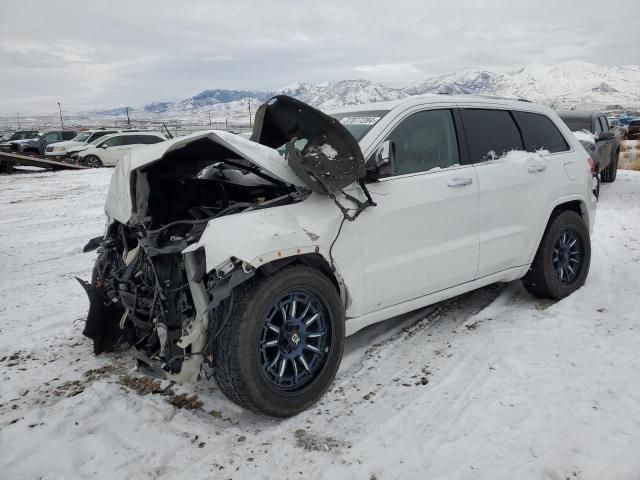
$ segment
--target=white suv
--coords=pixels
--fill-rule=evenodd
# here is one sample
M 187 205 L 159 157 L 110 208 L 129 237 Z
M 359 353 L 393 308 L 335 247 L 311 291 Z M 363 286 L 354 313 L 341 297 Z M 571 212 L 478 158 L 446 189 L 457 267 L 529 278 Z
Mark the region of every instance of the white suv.
M 49 158 L 62 158 L 70 156 L 71 153 L 77 152 L 85 148 L 90 143 L 95 141 L 102 136 L 121 132 L 121 130 L 112 129 L 112 130 L 101 129 L 97 130 L 89 130 L 78 133 L 75 137 L 70 140 L 48 144 L 45 150 L 45 156 Z
M 93 168 L 105 166 L 115 166 L 124 156 L 129 151 L 148 145 L 165 141 L 166 137 L 160 133 L 142 131 L 134 132 L 119 133 L 101 137 L 100 140 L 89 145 L 77 154 L 77 162 Z
M 580 143 L 551 109 L 524 101 L 436 95 L 410 98 L 388 103 L 354 106 L 327 115 L 291 97 L 277 96 L 258 109 L 252 140 L 221 131 L 201 132 L 133 152 L 115 167 L 105 207 L 110 222 L 106 234 L 91 241 L 85 249 L 100 248 L 91 283 L 84 282 L 91 304 L 84 334 L 93 339 L 95 354 L 131 344 L 141 370 L 182 381 L 194 381 L 201 376 L 214 376 L 223 392 L 242 407 L 275 416 L 291 416 L 314 404 L 326 391 L 338 370 L 345 336 L 373 323 L 494 283 L 521 279 L 533 295 L 560 300 L 584 284 L 590 265 L 590 233 L 595 219 L 594 164 Z

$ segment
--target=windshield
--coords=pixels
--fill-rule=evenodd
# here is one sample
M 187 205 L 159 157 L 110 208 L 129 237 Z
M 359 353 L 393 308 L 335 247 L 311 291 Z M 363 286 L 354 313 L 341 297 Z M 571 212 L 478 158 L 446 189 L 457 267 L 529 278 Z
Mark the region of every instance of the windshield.
M 72 141 L 79 142 L 86 142 L 89 137 L 90 137 L 91 133 L 88 133 L 84 132 L 86 133 L 81 133 L 72 139 Z
M 101 135 L 95 138 L 90 142 L 88 143 L 91 145 L 95 145 L 99 143 L 101 141 L 105 139 L 105 135 Z
M 591 117 L 561 117 L 568 127 L 573 131 L 579 131 L 584 130 L 591 131 L 592 127 L 591 121 Z
M 390 111 L 388 110 L 378 110 L 374 111 L 358 111 L 329 114 L 340 122 L 352 135 L 357 141 L 361 140 L 368 131 L 385 115 Z

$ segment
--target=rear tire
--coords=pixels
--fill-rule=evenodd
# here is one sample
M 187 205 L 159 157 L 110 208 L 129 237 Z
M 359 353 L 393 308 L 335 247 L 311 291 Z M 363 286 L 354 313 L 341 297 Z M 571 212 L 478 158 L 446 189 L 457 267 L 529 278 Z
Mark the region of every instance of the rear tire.
M 557 300 L 564 298 L 572 293 L 584 284 L 589 271 L 591 254 L 590 237 L 586 224 L 580 215 L 572 211 L 561 211 L 550 219 L 533 262 L 528 272 L 522 280 L 524 286 L 533 296 Z
M 99 168 L 103 166 L 102 162 L 97 156 L 93 155 L 87 155 L 89 156 L 85 157 L 83 162 L 87 167 L 94 168 Z
M 603 170 L 601 174 L 601 178 L 602 182 L 606 183 L 610 183 L 614 182 L 617 176 L 618 163 L 619 157 L 619 148 L 614 154 L 613 158 L 611 160 L 610 164 Z
M 235 403 L 254 412 L 279 417 L 293 416 L 310 407 L 325 393 L 334 379 L 342 357 L 345 332 L 344 310 L 336 288 L 328 278 L 317 270 L 304 266 L 291 266 L 268 277 L 257 278 L 235 290 L 230 304 L 223 305 L 217 319 L 229 318 L 222 325 L 220 333 L 213 341 L 216 368 L 213 372 L 222 392 Z

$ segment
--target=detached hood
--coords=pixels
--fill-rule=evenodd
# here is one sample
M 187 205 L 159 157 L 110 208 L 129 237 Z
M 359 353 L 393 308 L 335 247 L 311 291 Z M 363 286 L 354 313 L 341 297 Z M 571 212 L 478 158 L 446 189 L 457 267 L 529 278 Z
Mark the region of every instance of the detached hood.
M 105 207 L 108 216 L 122 223 L 132 222 L 139 223 L 144 219 L 146 199 L 148 188 L 144 176 L 144 170 L 153 164 L 166 158 L 170 153 L 186 147 L 193 143 L 208 140 L 230 151 L 263 170 L 276 179 L 298 187 L 306 187 L 319 193 L 327 193 L 345 187 L 365 175 L 364 160 L 359 145 L 353 136 L 335 119 L 304 103 L 287 96 L 276 96 L 260 107 L 256 113 L 255 124 L 251 140 L 225 131 L 215 130 L 200 132 L 133 150 L 119 162 L 113 173 Z M 277 151 L 277 147 L 285 147 L 284 157 Z M 211 157 L 212 162 L 224 160 L 220 158 Z
M 366 175 L 365 162 L 358 142 L 338 120 L 296 99 L 283 95 L 273 97 L 256 111 L 255 126 L 251 140 L 270 147 L 276 148 L 286 144 L 286 155 L 287 163 L 295 172 L 315 193 L 326 194 L 343 188 Z

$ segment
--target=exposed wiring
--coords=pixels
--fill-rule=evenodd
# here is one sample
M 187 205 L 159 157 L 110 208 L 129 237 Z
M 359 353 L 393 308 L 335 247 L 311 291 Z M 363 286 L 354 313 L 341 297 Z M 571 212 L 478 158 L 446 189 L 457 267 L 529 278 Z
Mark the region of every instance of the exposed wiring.
M 332 251 L 335 244 L 340 234 L 345 221 L 348 217 L 345 215 L 343 215 L 339 228 L 335 237 L 330 246 L 329 252 L 330 262 L 331 262 L 330 266 L 333 271 L 335 271 L 334 259 L 333 258 Z

